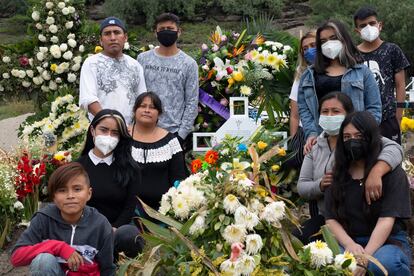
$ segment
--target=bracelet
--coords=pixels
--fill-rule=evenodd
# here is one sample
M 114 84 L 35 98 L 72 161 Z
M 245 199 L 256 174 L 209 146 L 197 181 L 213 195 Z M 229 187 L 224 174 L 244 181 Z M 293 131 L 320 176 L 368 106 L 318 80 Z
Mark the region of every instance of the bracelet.
M 403 102 L 396 102 L 396 107 L 399 108 L 403 108 L 407 109 L 410 108 L 414 108 L 414 102 L 405 101 Z

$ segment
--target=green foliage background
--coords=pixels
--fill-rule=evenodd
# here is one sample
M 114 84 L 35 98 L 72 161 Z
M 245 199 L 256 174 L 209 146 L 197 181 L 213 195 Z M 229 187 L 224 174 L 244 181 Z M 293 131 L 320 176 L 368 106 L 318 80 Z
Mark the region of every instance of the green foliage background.
M 355 39 L 354 41 L 358 43 L 361 41 L 354 31 L 353 15 L 360 7 L 367 6 L 374 7 L 377 11 L 379 20 L 383 22 L 383 28 L 381 34 L 381 38 L 386 41 L 392 42 L 398 44 L 403 50 L 412 65 L 414 58 L 414 37 L 411 30 L 414 23 L 414 0 L 397 0 L 399 1 L 384 0 L 309 0 L 313 11 L 311 21 L 312 24 L 317 24 L 329 18 L 333 18 L 338 19 L 347 24 Z

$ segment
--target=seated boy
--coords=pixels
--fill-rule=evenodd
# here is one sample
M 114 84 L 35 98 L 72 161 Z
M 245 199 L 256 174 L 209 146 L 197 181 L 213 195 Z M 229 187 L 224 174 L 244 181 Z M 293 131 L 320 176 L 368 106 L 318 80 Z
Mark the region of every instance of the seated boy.
M 11 258 L 12 266 L 21 266 L 30 265 L 30 275 L 115 275 L 115 266 L 113 262 L 113 244 L 112 227 L 105 217 L 92 207 L 86 206 L 86 202 L 91 198 L 92 189 L 90 188 L 88 175 L 81 165 L 75 161 L 59 167 L 51 176 L 48 183 L 48 191 L 54 202 L 36 213 L 31 220 L 29 228 L 25 230 L 15 245 Z

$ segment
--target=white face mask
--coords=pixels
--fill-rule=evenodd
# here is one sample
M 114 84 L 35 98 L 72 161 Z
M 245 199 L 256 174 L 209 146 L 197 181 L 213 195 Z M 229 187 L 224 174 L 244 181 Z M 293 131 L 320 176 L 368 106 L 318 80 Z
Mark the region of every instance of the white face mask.
M 116 147 L 119 141 L 119 138 L 110 136 L 108 135 L 97 135 L 96 137 L 95 135 L 94 143 L 98 150 L 99 149 L 100 150 L 102 154 L 106 155 L 112 152 Z
M 325 57 L 326 57 L 330 59 L 334 59 L 338 57 L 343 48 L 343 45 L 341 41 L 337 40 L 330 40 L 321 45 L 322 53 Z
M 366 25 L 363 29 L 362 28 L 360 33 L 362 39 L 368 42 L 372 42 L 378 38 L 379 36 L 379 28 L 376 26 Z
M 319 122 L 319 124 L 325 132 L 326 133 L 331 136 L 339 135 L 339 131 L 342 123 L 345 117 L 345 115 L 338 115 L 332 116 L 320 115 Z

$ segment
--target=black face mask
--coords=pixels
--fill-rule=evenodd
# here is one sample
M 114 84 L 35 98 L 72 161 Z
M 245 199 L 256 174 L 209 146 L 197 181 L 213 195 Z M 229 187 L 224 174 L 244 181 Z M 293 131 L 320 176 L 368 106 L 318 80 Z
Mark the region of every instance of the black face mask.
M 178 31 L 167 30 L 163 30 L 158 32 L 157 33 L 157 38 L 158 40 L 163 46 L 168 47 L 174 44 L 176 41 L 178 37 Z
M 368 152 L 368 144 L 365 140 L 359 139 L 350 139 L 344 142 L 345 151 L 349 160 L 353 160 L 355 161 L 360 160 L 365 158 Z

